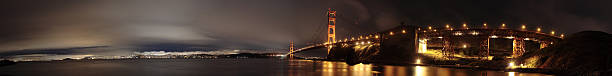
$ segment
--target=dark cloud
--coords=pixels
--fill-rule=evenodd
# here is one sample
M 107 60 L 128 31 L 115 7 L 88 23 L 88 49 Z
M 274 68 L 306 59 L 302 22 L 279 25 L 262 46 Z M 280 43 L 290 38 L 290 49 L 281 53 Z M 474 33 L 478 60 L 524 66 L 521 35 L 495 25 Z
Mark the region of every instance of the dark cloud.
M 338 12 L 337 34 L 341 38 L 388 29 L 397 26 L 401 21 L 409 24 L 424 25 L 459 24 L 466 23 L 474 25 L 485 23 L 493 25 L 504 23 L 514 26 L 521 24 L 528 24 L 530 28 L 541 26 L 547 29 L 554 29 L 567 34 L 585 30 L 591 30 L 602 31 L 610 33 L 612 16 L 612 5 L 608 5 L 612 1 L 602 0 L 589 0 L 585 1 L 565 0 L 516 0 L 500 1 L 478 0 L 182 0 L 178 1 L 170 0 L 47 0 L 43 1 L 33 0 L 15 0 L 0 3 L 0 33 L 0 52 L 9 52 L 27 49 L 87 47 L 94 46 L 110 46 L 114 48 L 101 50 L 118 50 L 129 52 L 134 50 L 121 48 L 286 48 L 291 40 L 296 41 L 298 48 L 306 43 L 324 40 L 324 35 L 327 20 L 325 14 L 326 8 L 336 8 Z
M 516 0 L 500 1 L 496 0 L 492 1 L 488 0 L 419 0 L 387 0 L 385 1 L 364 1 L 362 2 L 371 5 L 366 5 L 372 15 L 371 16 L 380 21 L 377 22 L 395 22 L 402 21 L 410 24 L 423 25 L 437 25 L 452 24 L 457 25 L 462 23 L 466 23 L 474 25 L 480 25 L 483 23 L 498 25 L 502 23 L 505 23 L 515 27 L 521 24 L 527 24 L 531 28 L 542 27 L 547 31 L 551 30 L 551 29 L 567 33 L 573 33 L 586 30 L 594 30 L 598 31 L 611 32 L 612 27 L 610 27 L 612 16 L 608 14 L 612 11 L 611 6 L 606 3 L 612 3 L 612 1 L 602 0 L 590 0 L 586 1 L 566 0 Z M 379 26 L 392 27 L 388 25 L 379 25 Z M 384 23 L 376 23 L 380 24 Z
M 44 49 L 27 49 L 15 51 L 7 52 L 0 53 L 0 56 L 13 55 L 21 55 L 38 54 L 61 54 L 59 55 L 66 54 L 74 54 L 81 53 L 85 52 L 82 50 L 87 49 L 105 48 L 109 47 L 107 46 L 92 46 L 88 47 L 80 47 L 66 48 L 62 48 Z

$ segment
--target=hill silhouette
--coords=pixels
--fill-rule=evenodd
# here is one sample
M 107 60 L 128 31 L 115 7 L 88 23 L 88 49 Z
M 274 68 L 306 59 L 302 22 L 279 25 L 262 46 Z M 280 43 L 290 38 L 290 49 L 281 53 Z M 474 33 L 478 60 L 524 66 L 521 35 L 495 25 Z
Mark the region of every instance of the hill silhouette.
M 539 59 L 535 61 L 539 68 L 550 69 L 564 71 L 559 73 L 566 73 L 570 75 L 598 74 L 601 75 L 606 72 L 610 72 L 612 60 L 612 35 L 604 32 L 594 31 L 583 31 L 568 36 L 561 41 L 552 45 L 552 46 L 545 48 L 540 51 L 531 52 L 527 53 L 520 58 L 523 61 L 527 62 L 527 58 L 538 57 Z

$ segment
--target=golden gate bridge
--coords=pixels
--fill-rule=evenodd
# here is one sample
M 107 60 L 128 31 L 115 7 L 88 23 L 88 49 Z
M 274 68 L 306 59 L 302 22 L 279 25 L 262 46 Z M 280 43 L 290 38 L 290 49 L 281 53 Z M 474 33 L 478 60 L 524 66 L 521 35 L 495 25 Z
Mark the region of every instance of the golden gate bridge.
M 528 30 L 527 25 L 522 24 L 519 28 L 514 29 L 510 28 L 505 24 L 501 24 L 496 27 L 491 27 L 485 23 L 481 24 L 473 24 L 469 25 L 465 23 L 458 27 L 447 24 L 442 27 L 426 26 L 428 27 L 421 27 L 414 25 L 406 25 L 402 23 L 400 26 L 387 30 L 370 34 L 340 39 L 336 38 L 335 26 L 336 20 L 336 11 L 330 7 L 327 14 L 328 22 L 327 41 L 318 43 L 295 49 L 292 41 L 289 52 L 285 55 L 292 55 L 292 54 L 317 48 L 327 48 L 328 58 L 337 58 L 337 54 L 342 54 L 348 52 L 333 52 L 343 48 L 348 48 L 353 51 L 347 53 L 362 54 L 361 56 L 372 54 L 382 55 L 386 53 L 379 53 L 386 51 L 400 51 L 401 54 L 404 51 L 419 53 L 426 53 L 429 51 L 433 50 L 437 51 L 440 56 L 445 56 L 447 57 L 456 56 L 456 53 L 461 53 L 467 51 L 476 51 L 467 56 L 459 56 L 462 57 L 473 57 L 477 58 L 490 59 L 492 55 L 497 55 L 501 53 L 509 53 L 510 55 L 505 57 L 512 58 L 520 56 L 529 51 L 535 51 L 546 47 L 557 42 L 563 38 L 565 34 L 556 34 L 554 30 L 547 32 L 542 31 L 541 27 L 538 27 L 534 30 Z M 372 46 L 372 45 L 380 47 L 383 49 L 388 48 L 392 48 L 392 50 L 377 50 L 381 52 L 361 52 L 355 48 L 363 48 L 365 44 L 367 48 Z M 414 54 L 406 53 L 401 55 L 416 55 Z

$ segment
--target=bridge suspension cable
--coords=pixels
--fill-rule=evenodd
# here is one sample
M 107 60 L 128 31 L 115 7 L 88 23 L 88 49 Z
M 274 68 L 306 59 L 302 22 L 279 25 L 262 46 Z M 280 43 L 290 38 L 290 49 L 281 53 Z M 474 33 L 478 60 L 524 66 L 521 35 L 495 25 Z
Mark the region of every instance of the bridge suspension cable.
M 318 36 L 322 34 L 320 33 L 323 33 L 323 31 L 320 31 L 323 29 L 323 25 L 326 25 L 327 23 L 327 21 L 324 22 L 326 23 L 324 23 L 320 21 L 317 22 L 319 23 L 315 26 L 317 26 L 317 30 L 314 32 L 313 33 L 312 37 L 311 35 L 311 40 L 313 40 L 306 43 L 311 43 L 316 44 L 316 42 L 320 42 L 318 41 L 323 40 Z M 320 11 L 319 16 L 326 16 L 326 11 Z

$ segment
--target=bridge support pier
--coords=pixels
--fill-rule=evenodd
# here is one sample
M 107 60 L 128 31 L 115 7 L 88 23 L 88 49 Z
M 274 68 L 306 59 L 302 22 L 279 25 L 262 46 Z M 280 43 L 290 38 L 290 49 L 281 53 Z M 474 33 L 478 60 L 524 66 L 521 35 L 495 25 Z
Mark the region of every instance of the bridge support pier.
M 484 57 L 484 59 L 488 59 L 489 55 L 490 56 L 489 52 L 490 54 L 490 46 L 489 48 L 490 44 L 490 38 L 486 38 L 486 39 L 481 40 L 480 51 L 479 53 L 480 57 Z
M 418 58 L 417 56 L 419 44 L 418 39 L 417 28 L 415 27 L 400 27 L 398 28 L 393 29 L 389 30 L 392 32 L 386 32 L 382 34 L 381 43 L 381 50 L 379 54 L 376 59 L 378 61 L 402 61 L 400 62 L 390 62 L 393 63 L 402 63 L 406 61 L 409 61 L 409 63 L 415 63 L 415 62 Z M 397 31 L 399 30 L 403 31 L 401 32 L 403 33 L 393 34 L 393 31 Z
M 525 52 L 525 47 L 524 49 L 525 45 L 525 41 L 521 38 L 514 38 L 513 41 L 513 52 L 511 57 L 513 58 L 518 57 L 524 54 Z

